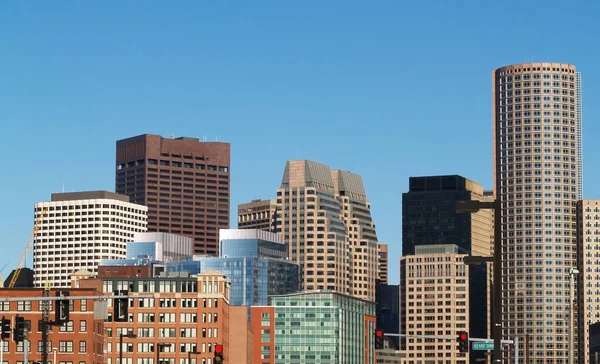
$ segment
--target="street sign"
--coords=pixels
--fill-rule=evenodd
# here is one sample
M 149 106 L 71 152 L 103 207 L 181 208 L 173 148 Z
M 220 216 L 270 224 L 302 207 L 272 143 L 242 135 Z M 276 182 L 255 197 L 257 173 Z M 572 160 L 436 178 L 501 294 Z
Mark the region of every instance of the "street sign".
M 475 350 L 494 350 L 494 343 L 492 342 L 473 342 L 472 345 L 472 349 Z

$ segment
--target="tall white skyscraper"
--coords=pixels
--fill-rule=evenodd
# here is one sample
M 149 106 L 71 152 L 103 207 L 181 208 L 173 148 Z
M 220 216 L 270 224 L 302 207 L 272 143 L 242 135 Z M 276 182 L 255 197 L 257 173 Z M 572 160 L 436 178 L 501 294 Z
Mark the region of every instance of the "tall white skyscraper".
M 60 193 L 52 194 L 51 201 L 35 203 L 35 218 L 46 208 L 47 213 L 43 220 L 33 244 L 34 282 L 36 287 L 43 287 L 48 280 L 52 287 L 68 287 L 71 283 L 71 275 L 78 270 L 86 270 L 96 273 L 101 259 L 126 259 L 126 243 L 133 241 L 135 233 L 147 232 L 147 207 L 128 202 L 130 197 L 104 191 L 91 191 L 87 192 Z
M 520 358 L 527 356 L 531 362 L 549 364 L 567 363 L 570 345 L 576 350 L 577 331 L 571 338 L 568 322 L 570 311 L 570 270 L 577 267 L 576 214 L 576 201 L 581 198 L 582 183 L 581 126 L 581 107 L 580 76 L 574 65 L 554 63 L 529 63 L 503 67 L 493 71 L 493 112 L 495 197 L 501 200 L 502 238 L 502 297 L 503 338 L 520 337 Z M 530 347 L 523 346 L 527 335 Z

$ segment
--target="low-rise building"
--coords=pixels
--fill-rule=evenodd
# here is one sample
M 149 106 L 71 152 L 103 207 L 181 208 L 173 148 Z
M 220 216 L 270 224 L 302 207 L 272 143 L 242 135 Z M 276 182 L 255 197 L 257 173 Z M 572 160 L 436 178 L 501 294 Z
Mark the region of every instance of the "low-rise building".
M 105 324 L 107 357 L 106 364 L 120 364 L 118 360 L 122 350 L 123 364 L 153 364 L 158 356 L 161 364 L 172 364 L 187 363 L 188 356 L 193 364 L 212 364 L 215 345 L 223 345 L 225 361 L 227 364 L 230 351 L 229 340 L 229 280 L 222 274 L 211 270 L 195 276 L 181 273 L 177 274 L 166 274 L 156 277 L 125 278 L 107 277 L 100 279 L 86 279 L 79 281 L 79 286 L 98 286 L 107 295 L 113 295 L 115 291 L 125 291 L 129 297 L 128 322 L 115 322 L 111 299 L 108 311 L 108 318 Z M 119 347 L 120 335 L 134 334 L 136 338 L 124 337 L 122 347 Z
M 49 360 L 56 358 L 56 362 L 74 364 L 104 364 L 103 332 L 104 328 L 104 320 L 94 315 L 95 307 L 95 301 L 91 299 L 78 299 L 77 297 L 87 297 L 102 296 L 101 292 L 93 288 L 62 288 L 48 292 L 48 296 L 55 297 L 57 291 L 65 292 L 70 298 L 70 307 L 69 320 L 64 325 L 51 327 L 48 338 L 47 351 Z M 17 315 L 24 318 L 29 345 L 28 356 L 28 362 L 37 362 L 42 360 L 43 351 L 42 334 L 42 321 L 44 304 L 48 304 L 50 315 L 49 320 L 53 321 L 55 317 L 54 313 L 55 301 L 33 301 L 45 296 L 45 290 L 38 288 L 0 288 L 0 298 L 17 298 L 22 300 L 10 302 L 0 302 L 0 316 L 11 320 L 11 326 L 14 327 Z M 24 342 L 17 343 L 12 339 L 3 341 L 3 363 L 24 363 Z
M 229 338 L 230 347 L 229 354 L 229 363 L 244 364 L 253 364 L 253 352 L 254 346 L 252 326 L 248 318 L 248 310 L 251 308 L 244 306 L 231 306 L 229 319 L 230 323 Z
M 359 364 L 371 364 L 375 362 L 374 343 L 375 321 L 375 303 L 340 293 L 324 291 L 307 292 L 269 297 L 270 305 L 252 307 L 252 328 L 254 335 L 254 364 L 292 364 L 301 363 L 305 364 L 330 363 Z

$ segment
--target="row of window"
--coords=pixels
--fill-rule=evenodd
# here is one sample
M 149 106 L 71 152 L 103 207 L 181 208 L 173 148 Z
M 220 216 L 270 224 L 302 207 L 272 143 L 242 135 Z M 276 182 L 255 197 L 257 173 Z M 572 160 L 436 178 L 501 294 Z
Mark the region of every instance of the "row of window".
M 16 307 L 16 311 L 32 311 L 32 301 L 17 301 L 15 302 L 0 302 L 0 311 L 15 311 L 15 305 Z M 79 300 L 79 310 L 82 312 L 86 312 L 88 307 L 86 299 Z M 71 312 L 75 311 L 74 304 L 74 300 L 69 300 L 69 307 Z M 53 303 L 55 302 L 51 301 L 46 303 L 50 305 L 50 309 L 52 312 Z M 42 303 L 39 302 L 36 304 L 36 308 L 40 307 Z M 84 322 L 84 326 L 86 321 L 81 321 Z

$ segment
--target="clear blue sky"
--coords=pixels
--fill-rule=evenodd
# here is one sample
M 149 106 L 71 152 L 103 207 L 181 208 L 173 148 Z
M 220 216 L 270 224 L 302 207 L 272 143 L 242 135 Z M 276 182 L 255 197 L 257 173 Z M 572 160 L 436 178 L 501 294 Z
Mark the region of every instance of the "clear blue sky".
M 0 120 L 2 167 L 0 183 L 0 266 L 8 259 L 12 260 L 4 275 L 16 266 L 32 228 L 33 203 L 49 199 L 51 193 L 66 190 L 114 189 L 115 140 L 144 133 L 215 138 L 232 143 L 232 214 L 234 222 L 237 204 L 256 198 L 272 198 L 279 185 L 286 159 L 310 159 L 362 174 L 381 242 L 390 244 L 390 281 L 398 281 L 398 259 L 401 253 L 401 194 L 407 190 L 409 176 L 458 173 L 492 188 L 491 70 L 504 65 L 532 61 L 575 63 L 583 78 L 584 156 L 585 198 L 600 198 L 599 173 L 600 152 L 597 99 L 600 94 L 598 2 L 592 2 L 514 1 L 266 1 L 1 1 L 0 5 Z

